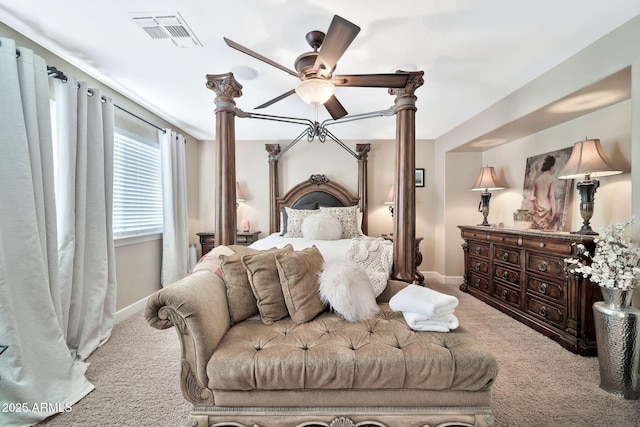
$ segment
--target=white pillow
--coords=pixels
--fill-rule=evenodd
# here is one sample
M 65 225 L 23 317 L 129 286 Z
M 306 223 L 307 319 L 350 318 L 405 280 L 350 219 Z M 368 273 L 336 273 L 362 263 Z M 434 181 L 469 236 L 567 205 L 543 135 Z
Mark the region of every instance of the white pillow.
M 340 221 L 332 215 L 328 213 L 318 212 L 305 218 L 302 223 L 302 233 L 304 238 L 319 240 L 339 240 L 342 236 L 342 226 Z
M 372 318 L 379 310 L 368 275 L 364 269 L 352 261 L 340 260 L 325 263 L 319 277 L 319 291 L 321 300 L 332 307 L 332 309 L 344 317 L 346 321 L 355 322 Z

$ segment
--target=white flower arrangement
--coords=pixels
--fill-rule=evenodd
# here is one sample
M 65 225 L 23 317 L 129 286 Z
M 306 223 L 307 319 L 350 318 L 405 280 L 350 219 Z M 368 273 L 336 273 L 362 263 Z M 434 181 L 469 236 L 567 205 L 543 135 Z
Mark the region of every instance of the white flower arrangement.
M 635 221 L 635 216 L 623 223 L 617 223 L 598 229 L 599 236 L 594 241 L 596 245 L 595 253 L 592 257 L 582 244 L 578 245 L 578 252 L 591 259 L 591 265 L 583 265 L 579 259 L 566 259 L 566 263 L 577 265 L 572 270 L 602 287 L 630 290 L 635 288 L 637 279 L 640 275 L 640 248 L 628 238 L 624 237 L 624 230 Z

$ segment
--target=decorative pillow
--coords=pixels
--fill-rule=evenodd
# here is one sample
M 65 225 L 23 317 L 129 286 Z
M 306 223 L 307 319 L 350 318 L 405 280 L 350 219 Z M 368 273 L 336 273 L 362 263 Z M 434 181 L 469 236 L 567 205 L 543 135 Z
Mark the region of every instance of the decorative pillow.
M 200 270 L 208 270 L 216 273 L 217 270 L 220 269 L 222 261 L 220 257 L 223 255 L 233 255 L 234 251 L 227 246 L 221 245 L 214 248 L 202 257 L 193 268 L 191 273 L 194 273 Z
M 338 219 L 342 225 L 342 239 L 348 239 L 360 236 L 359 228 L 357 220 L 357 214 L 358 206 L 351 206 L 349 207 L 321 207 L 319 208 L 321 212 L 329 213 Z
M 255 254 L 245 255 L 241 258 L 242 264 L 246 269 L 249 282 L 257 303 L 258 311 L 264 324 L 269 325 L 289 315 L 280 283 L 279 274 L 276 265 L 276 255 L 288 253 L 293 251 L 293 245 L 289 244 L 280 249 L 264 251 Z
M 348 321 L 354 322 L 368 319 L 374 316 L 379 310 L 370 281 L 365 270 L 354 262 L 345 260 L 325 263 L 319 278 L 319 290 L 321 301 L 329 304 L 333 310 L 340 314 Z
M 281 216 L 280 221 L 281 227 L 281 231 L 280 235 L 283 236 L 287 233 L 287 227 L 288 217 L 285 206 L 281 210 Z M 289 209 L 304 210 L 318 210 L 318 204 L 319 203 L 315 202 L 310 204 L 297 206 L 294 208 Z
M 284 254 L 277 254 L 275 258 L 281 286 L 289 316 L 297 325 L 308 321 L 324 310 L 325 306 L 321 300 L 318 292 L 319 288 L 318 274 L 320 273 L 324 260 L 322 255 L 315 245 L 300 251 L 295 251 Z
M 370 280 L 375 296 L 379 296 L 385 289 L 390 275 L 393 261 L 393 246 L 392 242 L 381 237 L 360 236 L 360 237 L 351 239 L 345 255 L 345 260 L 349 260 L 354 262 L 361 266 L 366 272 Z
M 312 215 L 318 211 L 316 210 L 309 210 L 293 209 L 288 207 L 284 207 L 287 218 L 287 230 L 283 237 L 288 238 L 303 238 L 302 227 L 302 223 L 304 219 L 308 216 Z
M 342 233 L 342 223 L 335 217 L 329 213 L 319 212 L 306 217 L 303 221 L 301 226 L 303 237 L 310 239 L 321 240 L 336 240 L 341 239 Z
M 262 251 L 242 246 L 233 246 L 235 253 L 232 255 L 220 255 L 221 263 L 221 268 L 226 286 L 228 306 L 229 310 L 230 318 L 232 324 L 242 321 L 258 313 L 257 302 L 250 285 L 248 278 L 246 269 L 242 264 L 241 257 L 250 253 L 257 253 Z

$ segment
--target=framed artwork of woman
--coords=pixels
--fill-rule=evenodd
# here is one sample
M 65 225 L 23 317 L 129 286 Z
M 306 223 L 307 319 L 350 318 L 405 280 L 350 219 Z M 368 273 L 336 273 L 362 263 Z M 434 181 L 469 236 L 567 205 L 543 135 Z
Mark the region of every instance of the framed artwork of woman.
M 546 231 L 560 231 L 564 230 L 572 184 L 572 180 L 561 180 L 557 178 L 559 171 L 563 169 L 571 154 L 572 147 L 563 149 L 527 158 L 521 209 L 526 209 L 531 213 L 532 221 L 531 229 L 536 229 Z

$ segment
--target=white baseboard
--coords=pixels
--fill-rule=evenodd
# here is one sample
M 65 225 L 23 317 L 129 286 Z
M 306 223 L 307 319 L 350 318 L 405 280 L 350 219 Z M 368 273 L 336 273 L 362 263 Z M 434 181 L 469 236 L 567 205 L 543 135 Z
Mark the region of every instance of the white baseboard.
M 445 276 L 437 272 L 433 271 L 420 271 L 426 279 L 434 279 L 442 283 L 447 284 L 459 285 L 463 283 L 463 276 Z
M 144 298 L 128 306 L 117 311 L 115 315 L 114 324 L 118 324 L 118 323 L 123 321 L 135 314 L 143 310 L 146 304 L 148 297 L 144 297 Z

